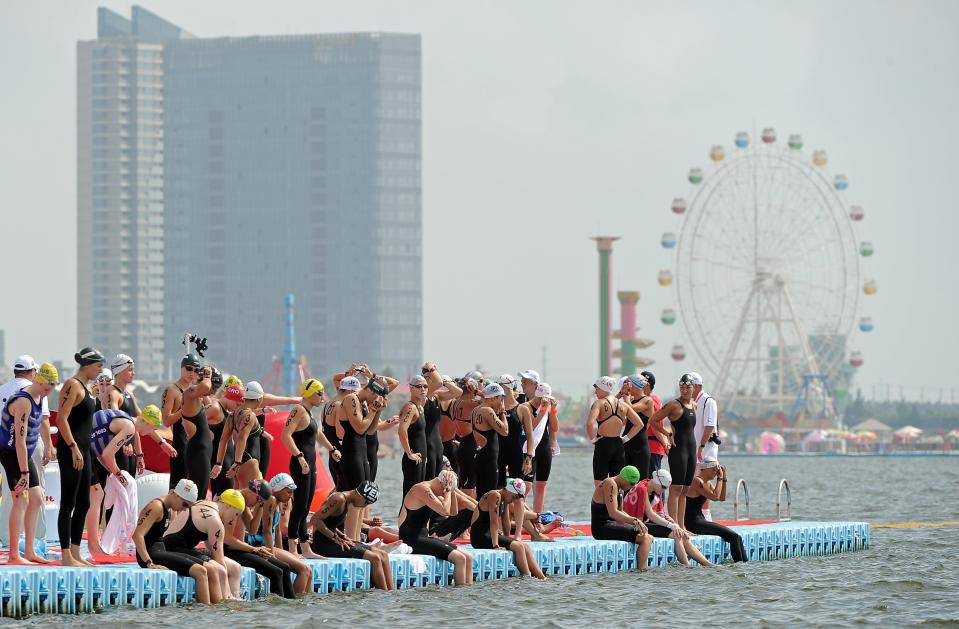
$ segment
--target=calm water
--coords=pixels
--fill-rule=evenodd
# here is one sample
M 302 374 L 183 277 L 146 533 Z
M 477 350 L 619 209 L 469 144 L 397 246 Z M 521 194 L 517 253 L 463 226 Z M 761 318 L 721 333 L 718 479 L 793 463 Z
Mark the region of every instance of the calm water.
M 959 528 L 874 529 L 872 550 L 841 555 L 746 564 L 711 570 L 675 566 L 642 574 L 625 573 L 553 578 L 544 583 L 517 579 L 477 584 L 468 588 L 434 588 L 391 593 L 377 591 L 309 597 L 293 602 L 280 601 L 230 604 L 211 609 L 109 610 L 98 616 L 33 618 L 28 623 L 83 625 L 133 623 L 162 627 L 205 626 L 374 626 L 415 627 L 443 625 L 581 627 L 593 623 L 598 626 L 695 625 L 818 625 L 841 626 L 918 624 L 959 627 L 959 576 L 954 559 L 959 542 Z M 771 518 L 775 511 L 775 495 L 780 477 L 788 478 L 793 489 L 793 516 L 800 519 L 862 520 L 874 523 L 959 520 L 959 459 L 942 457 L 773 459 L 727 458 L 731 479 L 747 478 L 752 494 L 751 516 Z M 568 452 L 554 462 L 554 481 L 547 504 L 573 519 L 587 519 L 590 490 L 589 454 Z M 395 514 L 399 503 L 399 459 L 380 463 L 381 515 Z M 731 498 L 728 504 L 714 505 L 713 514 L 719 518 L 732 517 Z

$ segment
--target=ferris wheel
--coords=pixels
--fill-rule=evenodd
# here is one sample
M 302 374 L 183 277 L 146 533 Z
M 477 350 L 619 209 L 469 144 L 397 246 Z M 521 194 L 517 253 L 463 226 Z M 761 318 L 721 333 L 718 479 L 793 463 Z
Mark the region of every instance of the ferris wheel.
M 878 292 L 876 280 L 863 276 L 863 262 L 875 252 L 870 241 L 858 242 L 854 226 L 865 218 L 861 206 L 849 205 L 844 197 L 850 183 L 844 174 L 828 174 L 826 151 L 803 152 L 803 138 L 791 134 L 785 146 L 778 143 L 775 130 L 767 127 L 756 144 L 745 131 L 736 134 L 731 152 L 717 144 L 710 149 L 711 169 L 691 168 L 686 177 L 693 188 L 688 198 L 674 198 L 670 209 L 682 221 L 677 232 L 663 233 L 660 245 L 676 253 L 672 267 L 659 271 L 658 284 L 673 287 L 675 304 L 663 310 L 660 321 L 668 327 L 681 320 L 683 334 L 691 349 L 690 367 L 710 375 L 710 390 L 723 397 L 725 409 L 754 417 L 778 411 L 795 412 L 798 403 L 804 412 L 831 416 L 833 394 L 847 389 L 855 368 L 864 364 L 858 334 L 874 330 L 873 320 L 861 312 L 864 298 Z M 678 340 L 671 351 L 675 361 L 687 360 L 685 342 Z

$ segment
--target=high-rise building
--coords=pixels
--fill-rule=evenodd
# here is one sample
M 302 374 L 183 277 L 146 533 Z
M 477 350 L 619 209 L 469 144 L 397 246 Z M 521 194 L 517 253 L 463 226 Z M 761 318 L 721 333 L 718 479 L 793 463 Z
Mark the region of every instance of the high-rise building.
M 130 20 L 102 8 L 98 12 L 98 40 L 79 42 L 77 49 L 77 165 L 78 344 L 91 345 L 110 355 L 121 351 L 135 357 L 141 378 L 159 379 L 164 362 L 163 269 L 163 40 L 181 35 L 180 29 L 135 6 Z
M 135 7 L 132 22 L 101 9 L 100 40 L 80 45 L 121 50 L 155 48 L 162 65 L 157 102 L 162 118 L 152 171 L 159 180 L 157 205 L 163 235 L 148 243 L 161 271 L 162 299 L 157 300 L 163 322 L 154 327 L 135 320 L 134 327 L 162 335 L 167 369 L 173 372 L 184 332 L 195 332 L 209 339 L 211 358 L 245 379 L 262 379 L 284 347 L 286 293 L 297 295 L 296 340 L 312 371 L 321 377 L 359 360 L 406 377 L 422 359 L 420 41 L 417 35 L 371 33 L 196 39 L 154 16 L 163 29 L 144 30 L 146 12 Z M 104 331 L 102 346 L 112 348 L 112 335 L 124 334 L 122 317 L 98 329 L 99 313 L 113 310 L 98 294 L 117 276 L 108 251 L 85 262 L 83 242 L 110 242 L 102 248 L 122 247 L 123 237 L 112 232 L 99 239 L 81 229 L 81 277 L 104 274 L 104 283 L 92 286 L 94 295 L 80 302 L 81 340 L 86 326 Z M 131 80 L 129 70 L 115 72 L 114 81 Z M 119 175 L 126 172 L 118 158 L 111 165 Z M 104 23 L 120 22 L 105 33 Z M 126 133 L 147 133 L 135 126 Z

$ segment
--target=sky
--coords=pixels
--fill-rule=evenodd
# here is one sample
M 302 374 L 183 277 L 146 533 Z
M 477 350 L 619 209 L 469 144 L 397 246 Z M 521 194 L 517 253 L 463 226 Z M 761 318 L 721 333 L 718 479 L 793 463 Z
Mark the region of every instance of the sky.
M 864 275 L 877 279 L 879 294 L 864 300 L 877 331 L 853 341 L 866 359 L 855 380 L 866 396 L 902 387 L 908 398 L 953 396 L 952 358 L 958 353 L 955 235 L 959 229 L 954 182 L 959 131 L 959 3 L 948 1 L 776 1 L 580 2 L 548 0 L 517 2 L 408 1 L 274 2 L 145 0 L 139 4 L 200 37 L 380 30 L 421 34 L 423 50 L 424 353 L 445 372 L 459 374 L 478 364 L 493 373 L 543 367 L 554 387 L 585 390 L 597 376 L 597 259 L 590 235 L 620 235 L 614 254 L 614 290 L 640 290 L 639 335 L 657 342 L 640 354 L 656 360 L 652 370 L 668 381 L 697 366 L 694 356 L 678 364 L 668 356 L 673 343 L 686 343 L 681 326 L 663 327 L 659 311 L 676 302 L 672 291 L 655 284 L 658 269 L 673 267 L 671 255 L 659 247 L 660 234 L 679 227 L 668 205 L 690 191 L 685 177 L 690 166 L 707 166 L 710 145 L 731 145 L 736 131 L 776 127 L 781 139 L 794 132 L 829 152 L 831 167 L 850 176 L 849 198 L 866 208 L 866 220 L 857 225 L 858 236 L 876 245 Z M 0 6 L 0 202 L 9 270 L 25 278 L 21 286 L 8 281 L 0 313 L 0 328 L 6 333 L 6 360 L 27 351 L 40 359 L 68 359 L 82 341 L 76 338 L 76 41 L 95 38 L 97 5 L 129 16 L 131 2 L 33 2 L 22 0 Z

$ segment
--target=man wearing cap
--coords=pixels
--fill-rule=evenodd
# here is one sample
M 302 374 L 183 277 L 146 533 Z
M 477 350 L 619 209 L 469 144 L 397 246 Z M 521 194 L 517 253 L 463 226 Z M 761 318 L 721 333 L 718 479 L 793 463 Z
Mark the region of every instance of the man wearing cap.
M 241 491 L 246 508 L 234 525 L 225 527 L 224 550 L 226 556 L 243 566 L 251 568 L 270 580 L 270 593 L 288 599 L 295 598 L 292 577 L 292 571 L 289 565 L 276 557 L 274 551 L 275 534 L 278 532 L 279 516 L 272 490 L 266 481 L 256 479 L 250 481 Z
M 718 452 L 718 446 L 713 438 L 717 427 L 717 417 L 718 413 L 716 400 L 705 392 L 703 388 L 703 379 L 701 375 L 691 371 L 690 375 L 693 385 L 693 394 L 696 405 L 696 420 L 695 435 L 698 446 L 697 453 L 697 461 L 701 462 L 707 449 L 714 457 Z
M 34 382 L 39 366 L 32 356 L 24 355 L 17 358 L 13 366 L 14 378 L 0 386 L 0 409 L 6 406 L 7 401 L 15 394 L 23 390 Z M 42 399 L 42 413 L 40 431 L 40 438 L 31 457 L 36 467 L 41 491 L 45 488 L 44 466 L 51 460 L 56 460 L 56 451 L 51 442 L 48 399 L 45 395 Z M 2 498 L 0 498 L 0 522 L 8 521 L 12 505 L 11 493 L 6 484 L 0 483 L 2 490 Z M 37 514 L 37 534 L 40 539 L 44 539 L 46 535 L 46 519 L 42 509 Z M 8 530 L 0 525 L 0 544 L 9 545 Z
M 42 421 L 42 401 L 53 389 L 59 380 L 57 371 L 53 365 L 45 362 L 38 370 L 32 383 L 6 400 L 0 413 L 0 460 L 11 496 L 12 507 L 9 518 L 9 564 L 49 563 L 35 552 L 36 528 L 37 516 L 43 504 L 44 496 L 32 456 L 40 438 L 40 429 Z M 19 542 L 21 529 L 25 532 L 24 554 L 20 555 Z
M 179 512 L 189 509 L 197 500 L 197 486 L 188 479 L 182 479 L 170 493 L 147 503 L 139 515 L 136 528 L 132 536 L 136 547 L 136 561 L 142 568 L 174 570 L 178 575 L 195 579 L 196 601 L 201 604 L 216 604 L 222 602 L 223 596 L 220 586 L 220 580 L 215 571 L 209 573 L 205 565 L 206 561 L 187 554 L 171 552 L 167 550 L 162 538 L 173 511 Z
M 170 488 L 174 488 L 180 479 L 187 477 L 188 437 L 182 419 L 183 392 L 197 381 L 197 376 L 201 368 L 199 357 L 191 353 L 186 355 L 181 359 L 179 379 L 166 387 L 162 395 L 161 404 L 164 425 L 172 428 L 172 446 L 177 452 L 177 456 L 170 461 L 170 469 L 169 484 Z
M 346 534 L 344 528 L 349 512 L 361 511 L 377 501 L 379 490 L 375 483 L 364 481 L 355 490 L 332 492 L 311 518 L 312 537 L 311 546 L 316 554 L 329 558 L 349 558 L 364 559 L 370 562 L 371 574 L 371 583 L 374 587 L 385 590 L 393 590 L 393 582 L 389 556 L 384 550 L 364 544 Z
M 508 511 L 511 505 L 522 502 L 526 492 L 525 482 L 518 478 L 508 478 L 504 488 L 491 490 L 481 495 L 472 514 L 470 533 L 470 543 L 474 548 L 485 549 L 500 549 L 512 551 L 514 558 L 514 562 L 521 576 L 532 576 L 542 580 L 546 578 L 537 562 L 530 546 L 522 541 L 508 537 L 503 531 L 510 531 L 510 522 Z

